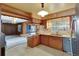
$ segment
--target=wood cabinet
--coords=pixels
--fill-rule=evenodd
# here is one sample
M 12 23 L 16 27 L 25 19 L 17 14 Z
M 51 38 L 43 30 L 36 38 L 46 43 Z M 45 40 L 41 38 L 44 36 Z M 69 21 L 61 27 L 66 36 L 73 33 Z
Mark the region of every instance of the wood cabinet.
M 41 44 L 48 46 L 52 48 L 57 48 L 55 49 L 63 50 L 63 39 L 62 41 L 63 38 L 62 37 L 52 36 L 44 35 L 40 35 Z
M 48 42 L 49 42 L 48 36 L 40 35 L 41 44 L 43 44 L 48 46 Z
M 9 35 L 17 35 L 17 24 L 13 24 L 3 23 L 1 27 L 3 27 L 1 29 L 4 34 Z
M 28 46 L 33 48 L 34 47 L 40 44 L 39 36 L 33 36 L 29 38 L 28 39 L 28 43 L 27 41 Z
M 63 43 L 62 45 L 63 42 L 61 37 L 50 36 L 49 39 L 49 46 L 53 48 L 60 49 L 58 50 L 63 50 Z
M 28 39 L 28 46 L 33 48 L 34 47 L 40 44 L 42 44 L 50 47 L 53 48 L 60 50 L 63 50 L 63 39 L 64 38 L 55 36 L 45 35 L 42 35 L 38 36 L 33 36 Z
M 40 21 L 40 25 L 46 26 L 44 27 L 47 28 L 47 27 L 46 23 L 47 25 L 47 20 L 42 20 Z

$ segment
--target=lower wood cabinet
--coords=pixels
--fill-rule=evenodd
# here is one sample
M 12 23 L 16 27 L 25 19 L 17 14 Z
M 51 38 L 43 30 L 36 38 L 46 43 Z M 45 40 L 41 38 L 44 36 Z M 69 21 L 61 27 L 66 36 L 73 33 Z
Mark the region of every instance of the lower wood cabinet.
M 60 49 L 58 50 L 63 50 L 63 42 L 61 37 L 57 37 L 51 36 L 53 37 L 49 37 L 49 46 L 53 48 Z
M 39 36 L 33 36 L 29 38 L 28 39 L 27 44 L 28 46 L 33 48 L 34 47 L 40 44 L 40 41 Z
M 49 45 L 48 41 L 49 42 L 48 38 L 50 38 L 48 36 L 40 35 L 40 38 L 41 44 L 49 46 L 47 45 Z
M 28 46 L 33 48 L 34 47 L 40 44 L 42 44 L 50 47 L 53 48 L 60 50 L 63 50 L 63 39 L 64 38 L 55 36 L 45 35 L 39 35 L 41 36 L 36 35 L 38 36 L 33 36 L 29 38 L 27 44 L 28 42 Z
M 40 35 L 41 44 L 54 48 L 61 50 L 63 50 L 63 38 L 62 37 L 52 36 L 44 35 Z

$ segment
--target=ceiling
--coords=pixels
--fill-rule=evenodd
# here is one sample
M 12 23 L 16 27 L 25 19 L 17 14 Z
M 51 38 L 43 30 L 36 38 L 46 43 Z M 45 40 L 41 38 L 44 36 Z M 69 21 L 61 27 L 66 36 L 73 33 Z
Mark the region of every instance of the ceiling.
M 36 14 L 41 10 L 41 4 L 39 3 L 6 3 L 6 4 L 19 9 L 29 12 L 33 13 L 32 17 L 33 16 L 35 18 L 41 19 L 39 18 L 41 17 Z M 47 12 L 48 11 L 49 14 L 52 13 L 58 12 L 64 10 L 72 8 L 76 7 L 75 6 L 75 4 L 73 3 L 46 3 L 44 4 L 44 8 Z

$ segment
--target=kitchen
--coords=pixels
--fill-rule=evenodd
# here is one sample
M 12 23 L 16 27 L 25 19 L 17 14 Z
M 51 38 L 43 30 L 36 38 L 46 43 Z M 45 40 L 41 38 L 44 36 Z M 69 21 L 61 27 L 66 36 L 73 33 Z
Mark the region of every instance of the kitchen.
M 15 34 L 25 37 L 27 37 L 27 46 L 32 47 L 30 48 L 34 48 L 38 46 L 39 45 L 44 45 L 51 48 L 57 49 L 57 50 L 65 52 L 71 55 L 78 55 L 78 52 L 75 51 L 78 51 L 78 47 L 76 43 L 77 42 L 78 44 L 78 28 L 77 30 L 78 26 L 78 20 L 77 22 L 78 16 L 78 4 L 71 4 L 73 8 L 70 8 L 70 7 L 67 9 L 63 10 L 53 13 L 49 14 L 44 17 L 39 18 L 41 19 L 33 18 L 32 19 L 32 14 L 30 13 L 22 13 L 22 10 L 20 13 L 20 9 L 19 11 L 15 13 L 14 10 L 16 10 L 15 11 L 19 9 L 14 9 L 14 8 L 6 6 L 9 5 L 14 6 L 18 4 L 13 5 L 11 4 L 6 4 L 8 5 L 3 4 L 2 6 L 3 10 L 2 8 L 2 14 L 7 16 L 8 15 L 16 17 L 23 18 L 23 20 L 29 19 L 29 21 L 25 21 L 20 23 L 14 24 L 10 24 L 6 26 L 9 28 L 7 28 L 5 29 L 5 23 L 3 23 L 2 28 L 3 26 L 5 30 L 3 31 L 2 32 L 8 35 Z M 13 31 L 13 34 L 10 30 L 12 30 L 15 29 L 15 31 Z M 13 11 L 14 15 L 11 14 Z M 14 26 L 14 28 L 10 28 L 13 26 Z M 9 30 L 10 31 L 7 31 L 7 29 Z M 52 5 L 52 4 L 53 3 L 49 4 Z M 8 13 L 5 12 L 7 11 Z M 63 5 L 62 3 L 61 5 Z M 18 15 L 15 15 L 16 14 Z M 19 15 L 21 16 L 18 16 Z

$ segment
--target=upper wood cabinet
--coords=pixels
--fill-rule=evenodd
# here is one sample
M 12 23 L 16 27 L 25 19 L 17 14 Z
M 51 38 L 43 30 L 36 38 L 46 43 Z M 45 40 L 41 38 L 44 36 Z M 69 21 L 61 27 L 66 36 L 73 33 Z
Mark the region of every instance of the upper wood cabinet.
M 17 24 L 9 24 L 3 23 L 1 27 L 3 27 L 1 29 L 3 30 L 1 31 L 7 35 L 17 35 L 18 31 L 17 33 Z

